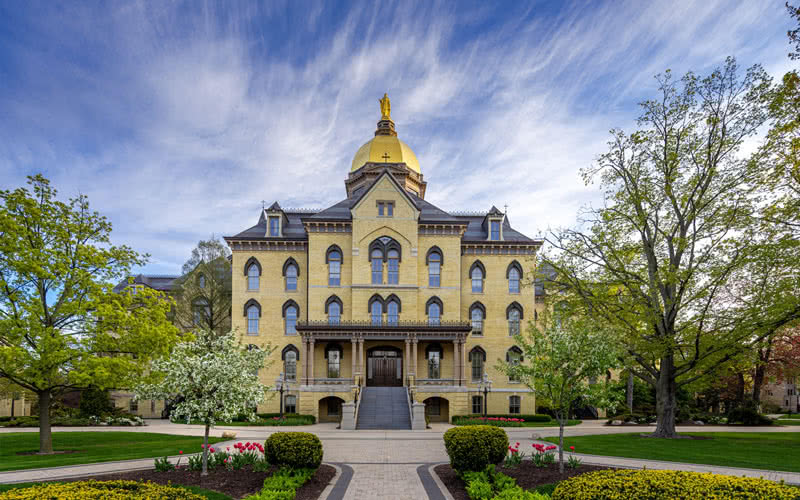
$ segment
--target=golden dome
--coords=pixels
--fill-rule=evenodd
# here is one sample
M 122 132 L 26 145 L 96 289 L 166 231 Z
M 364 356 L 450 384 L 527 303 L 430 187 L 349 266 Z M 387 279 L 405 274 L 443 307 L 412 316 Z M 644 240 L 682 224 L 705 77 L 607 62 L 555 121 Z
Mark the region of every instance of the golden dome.
M 412 149 L 405 143 L 397 138 L 393 123 L 390 117 L 390 103 L 388 97 L 385 93 L 383 98 L 379 100 L 381 108 L 381 119 L 378 123 L 378 128 L 375 133 L 375 137 L 360 147 L 354 156 L 351 167 L 351 172 L 360 169 L 366 162 L 383 163 L 405 163 L 409 169 L 421 175 L 419 163 Z
M 352 162 L 351 171 L 354 171 L 362 167 L 366 162 L 385 163 L 405 163 L 409 168 L 417 173 L 421 173 L 419 163 L 413 151 L 407 144 L 400 140 L 396 136 L 378 135 L 359 148 L 354 157 Z

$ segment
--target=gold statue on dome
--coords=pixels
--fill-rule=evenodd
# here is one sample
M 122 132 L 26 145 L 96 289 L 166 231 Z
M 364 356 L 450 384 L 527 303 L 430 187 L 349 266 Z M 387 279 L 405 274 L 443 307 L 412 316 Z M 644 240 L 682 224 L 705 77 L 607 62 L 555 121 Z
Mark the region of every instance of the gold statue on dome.
M 390 101 L 386 93 L 385 93 L 382 99 L 379 99 L 380 106 L 382 117 L 382 119 L 390 119 L 390 114 L 391 108 Z

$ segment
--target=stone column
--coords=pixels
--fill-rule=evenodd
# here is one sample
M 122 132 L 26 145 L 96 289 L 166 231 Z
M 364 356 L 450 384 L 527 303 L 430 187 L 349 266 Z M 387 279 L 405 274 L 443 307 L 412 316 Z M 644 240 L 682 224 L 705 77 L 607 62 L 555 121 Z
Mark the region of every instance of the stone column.
M 308 384 L 308 347 L 306 339 L 304 335 L 301 339 L 302 346 L 301 353 L 301 370 L 302 368 L 301 384 L 306 385 Z
M 461 385 L 467 385 L 467 381 L 469 380 L 468 375 L 466 372 L 467 368 L 466 342 L 466 341 L 462 338 L 460 345 L 461 354 L 460 352 L 461 368 Z
M 453 373 L 454 385 L 460 385 L 460 356 L 459 341 L 454 339 L 453 344 Z
M 412 370 L 415 381 L 418 375 L 417 369 L 418 359 L 418 341 L 416 338 L 412 340 L 412 360 L 413 366 Z
M 351 338 L 351 375 L 355 383 L 355 381 L 357 374 L 357 365 L 356 361 L 357 353 L 357 338 Z
M 411 374 L 411 340 L 406 338 L 405 342 L 404 365 L 405 365 L 403 385 L 406 386 L 408 385 L 409 377 Z
M 314 350 L 315 341 L 312 337 L 309 340 L 309 354 L 308 358 L 309 372 L 309 384 L 314 384 L 314 355 L 315 351 Z
M 362 378 L 362 385 L 365 385 L 366 381 L 367 374 L 365 365 L 364 352 L 364 339 L 359 337 L 358 342 L 358 371 Z

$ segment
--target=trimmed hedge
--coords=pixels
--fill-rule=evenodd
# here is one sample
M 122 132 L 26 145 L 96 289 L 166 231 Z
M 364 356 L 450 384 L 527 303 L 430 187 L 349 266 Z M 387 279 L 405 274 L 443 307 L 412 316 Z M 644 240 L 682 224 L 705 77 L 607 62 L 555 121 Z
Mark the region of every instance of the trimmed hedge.
M 773 420 L 766 416 L 761 414 L 756 410 L 752 408 L 736 408 L 727 413 L 727 424 L 741 424 L 749 426 L 768 426 L 773 424 Z
M 708 499 L 734 499 L 795 500 L 800 499 L 800 490 L 767 480 L 705 473 L 664 470 L 605 470 L 586 473 L 560 482 L 552 494 L 552 500 L 624 500 L 679 499 L 692 500 L 701 498 Z
M 553 420 L 549 415 L 541 414 L 487 414 L 486 417 L 499 418 L 515 418 L 524 420 L 526 422 L 541 422 L 545 423 L 550 422 Z M 455 426 L 459 420 L 481 418 L 483 414 L 470 414 L 466 415 L 457 415 L 452 417 L 452 422 Z
M 271 435 L 265 442 L 265 456 L 269 464 L 297 468 L 308 468 L 315 469 L 319 467 L 323 456 L 323 448 L 320 439 L 314 434 L 302 432 L 279 432 Z
M 310 420 L 310 424 L 316 424 L 316 416 L 308 414 L 289 413 L 285 413 L 282 415 L 286 418 L 295 418 L 307 420 Z M 257 413 L 256 416 L 260 418 L 265 420 L 272 419 L 275 417 L 280 417 L 280 413 Z M 245 421 L 246 419 L 241 420 Z
M 92 500 L 96 499 L 109 500 L 145 499 L 176 500 L 205 500 L 205 497 L 194 493 L 186 489 L 148 482 L 130 481 L 97 481 L 92 480 L 60 484 L 54 483 L 43 483 L 39 485 L 23 488 L 12 489 L 0 494 L 0 500 L 30 500 L 51 499 Z
M 445 446 L 450 460 L 451 467 L 460 473 L 471 471 L 483 471 L 490 464 L 497 464 L 505 458 L 509 444 L 507 434 L 501 428 L 485 425 L 465 426 L 452 428 L 445 432 L 444 437 Z

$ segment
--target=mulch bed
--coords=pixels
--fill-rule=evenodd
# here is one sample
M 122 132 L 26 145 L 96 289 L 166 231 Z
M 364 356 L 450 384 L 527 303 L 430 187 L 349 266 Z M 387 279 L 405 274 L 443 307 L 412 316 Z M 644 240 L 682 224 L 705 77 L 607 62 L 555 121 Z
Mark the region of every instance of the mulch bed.
M 546 468 L 535 467 L 531 461 L 525 460 L 516 468 L 507 468 L 499 465 L 496 470 L 514 478 L 519 486 L 526 490 L 532 489 L 545 484 L 550 484 L 588 472 L 611 469 L 610 467 L 596 466 L 582 464 L 576 469 L 571 469 L 566 467 L 563 475 L 558 472 L 558 463 L 552 464 Z M 457 475 L 448 463 L 434 467 L 434 470 L 455 500 L 470 500 L 465 489 L 466 485 Z
M 237 499 L 259 492 L 263 487 L 264 479 L 271 475 L 275 468 L 267 472 L 254 472 L 249 465 L 239 470 L 227 470 L 223 468 L 210 469 L 207 476 L 201 476 L 199 471 L 191 471 L 183 467 L 172 471 L 160 472 L 151 469 L 110 474 L 72 478 L 58 482 L 68 482 L 90 480 L 124 480 L 147 481 L 160 484 L 169 484 L 187 486 L 195 486 L 219 492 Z M 331 466 L 322 464 L 310 480 L 297 490 L 296 500 L 316 500 L 335 476 L 336 470 Z

